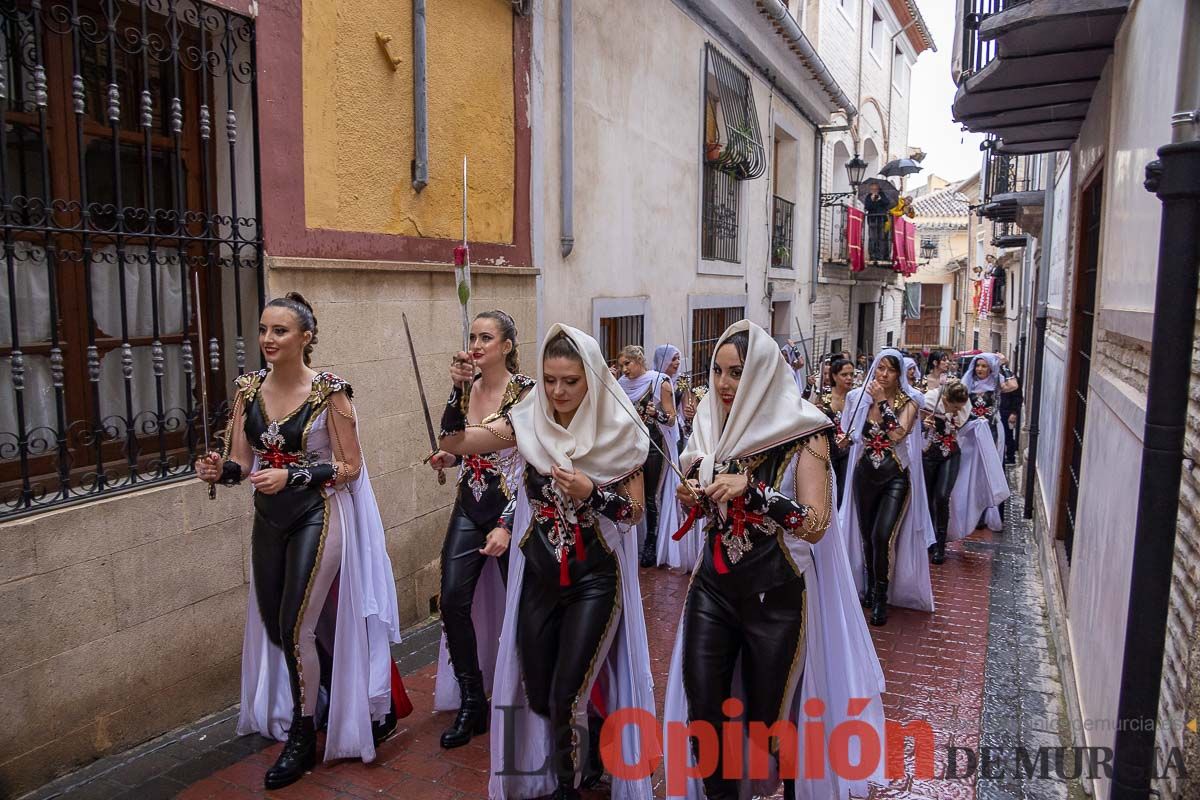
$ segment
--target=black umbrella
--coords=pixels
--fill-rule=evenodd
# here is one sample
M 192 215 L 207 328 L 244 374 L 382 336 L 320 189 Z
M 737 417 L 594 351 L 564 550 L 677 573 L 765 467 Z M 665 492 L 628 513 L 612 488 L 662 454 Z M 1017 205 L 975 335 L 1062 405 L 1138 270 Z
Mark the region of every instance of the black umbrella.
M 871 193 L 871 189 L 873 185 L 878 186 L 878 191 L 886 200 L 889 208 L 895 205 L 899 197 L 899 189 L 886 179 L 880 178 L 872 178 L 866 180 L 859 186 L 858 195 L 860 201 L 866 202 Z
M 921 165 L 912 159 L 902 158 L 888 162 L 881 170 L 879 174 L 886 176 L 904 176 L 919 172 L 923 169 Z

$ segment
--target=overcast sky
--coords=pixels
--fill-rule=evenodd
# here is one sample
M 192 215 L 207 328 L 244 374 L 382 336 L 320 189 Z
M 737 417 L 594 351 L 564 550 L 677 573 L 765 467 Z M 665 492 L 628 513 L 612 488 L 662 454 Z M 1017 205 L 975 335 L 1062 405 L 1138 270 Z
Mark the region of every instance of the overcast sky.
M 951 106 L 956 88 L 951 78 L 950 59 L 953 48 L 955 0 L 916 0 L 938 48 L 937 52 L 926 51 L 919 56 L 912 73 L 912 93 L 908 139 L 909 146 L 919 147 L 927 153 L 922 174 L 909 178 L 909 187 L 915 186 L 920 178 L 932 173 L 949 180 L 963 179 L 980 168 L 981 156 L 978 146 L 983 136 L 961 130 L 952 120 Z

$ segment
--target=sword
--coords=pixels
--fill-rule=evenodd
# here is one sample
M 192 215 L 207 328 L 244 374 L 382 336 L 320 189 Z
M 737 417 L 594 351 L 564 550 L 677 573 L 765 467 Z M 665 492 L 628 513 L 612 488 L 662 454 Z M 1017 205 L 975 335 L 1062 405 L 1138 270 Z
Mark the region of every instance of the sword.
M 802 327 L 797 316 L 794 319 L 797 325 L 797 329 L 801 345 L 804 351 L 805 363 L 805 370 L 806 374 L 812 374 L 813 364 L 807 343 L 803 334 Z M 815 388 L 818 392 L 823 388 L 820 384 L 820 365 L 817 365 L 817 382 Z
M 864 397 L 868 395 L 867 387 L 869 386 L 878 358 L 870 367 L 864 378 L 861 388 L 861 392 L 853 412 L 850 418 L 851 425 L 853 426 L 857 417 L 857 411 L 861 404 Z M 852 436 L 856 428 L 851 427 L 846 436 Z
M 208 424 L 208 398 L 206 373 L 207 359 L 203 330 L 203 317 L 200 292 L 199 271 L 195 271 L 194 276 L 194 297 L 197 321 L 198 355 L 198 372 L 201 396 L 201 413 L 205 458 L 210 451 L 210 438 Z M 209 499 L 216 499 L 216 484 L 212 482 L 209 486 Z
M 402 311 L 402 317 L 413 367 L 414 373 L 431 447 L 431 453 L 421 461 L 427 464 L 438 451 L 438 441 L 434 429 L 421 377 L 417 358 L 406 315 Z M 443 470 L 438 468 L 437 473 L 438 484 L 443 486 L 446 482 L 446 478 Z

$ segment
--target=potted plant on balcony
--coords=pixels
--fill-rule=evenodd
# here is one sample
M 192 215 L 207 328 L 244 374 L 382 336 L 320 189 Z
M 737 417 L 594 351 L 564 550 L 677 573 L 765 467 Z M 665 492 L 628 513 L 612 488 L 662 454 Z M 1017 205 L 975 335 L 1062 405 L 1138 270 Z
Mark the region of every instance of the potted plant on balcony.
M 780 243 L 775 246 L 773 252 L 773 266 L 791 266 L 791 253 L 789 248 L 784 244 Z
M 722 146 L 719 141 L 714 140 L 706 143 L 705 152 L 705 158 L 708 163 L 714 163 L 720 160 L 722 153 Z

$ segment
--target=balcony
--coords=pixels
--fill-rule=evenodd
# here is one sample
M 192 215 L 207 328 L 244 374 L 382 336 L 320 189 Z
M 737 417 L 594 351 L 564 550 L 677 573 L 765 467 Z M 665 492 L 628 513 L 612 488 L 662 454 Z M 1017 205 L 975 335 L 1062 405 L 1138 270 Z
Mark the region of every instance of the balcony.
M 1027 240 L 1025 233 L 1017 228 L 1015 221 L 993 221 L 993 232 L 991 242 L 992 246 L 1003 249 L 1012 248 L 1022 248 L 1026 246 Z
M 1039 181 L 1035 173 L 1036 161 L 1034 157 L 998 153 L 993 149 L 988 155 L 984 163 L 983 188 L 983 201 L 978 210 L 981 216 L 999 223 L 1016 223 L 1023 233 L 1040 236 L 1045 190 L 1038 187 Z
M 852 209 L 862 214 L 849 193 L 829 193 L 820 195 L 820 259 L 823 264 L 851 267 L 853 250 L 857 248 L 863 253 L 862 270 L 858 271 L 863 278 L 885 280 L 890 277 L 888 273 L 905 273 L 907 259 L 897 259 L 893 251 L 893 238 L 887 223 L 889 214 L 883 213 L 862 215 L 861 238 L 856 242 L 852 241 L 850 233 Z M 879 269 L 879 274 L 861 274 L 863 269 L 869 272 L 872 268 Z M 915 252 L 911 259 L 915 268 Z
M 1068 149 L 1075 140 L 1088 110 L 1095 86 L 1111 52 L 1118 29 L 1129 6 L 1129 0 L 963 0 L 959 22 L 960 37 L 955 43 L 953 74 L 959 86 L 953 105 L 954 118 L 971 131 L 992 133 L 998 140 L 999 153 L 1028 154 Z
M 775 268 L 792 269 L 794 265 L 793 255 L 794 204 L 782 198 L 775 196 L 773 200 L 771 254 L 771 266 Z

